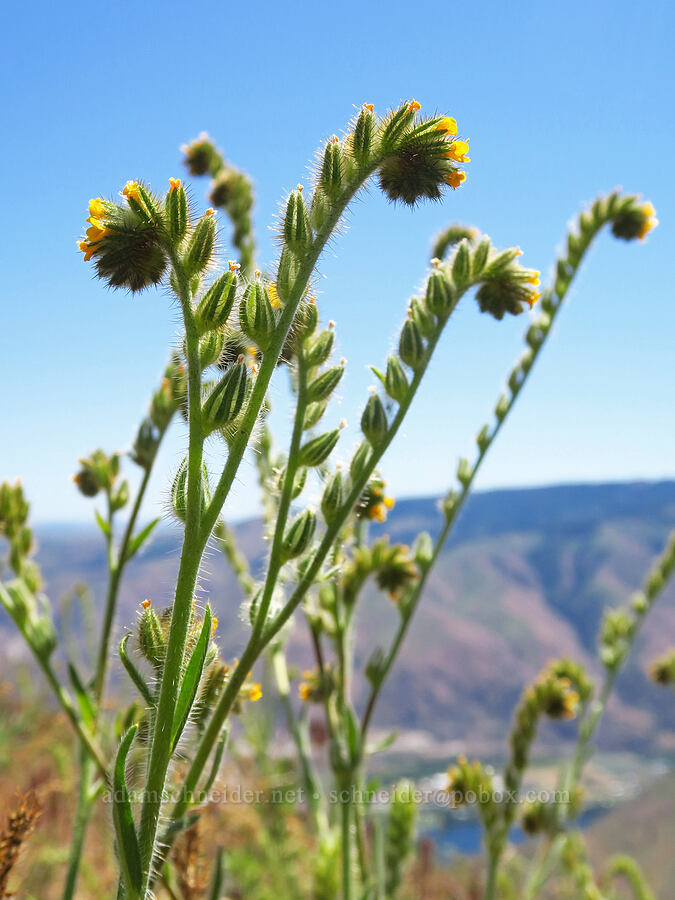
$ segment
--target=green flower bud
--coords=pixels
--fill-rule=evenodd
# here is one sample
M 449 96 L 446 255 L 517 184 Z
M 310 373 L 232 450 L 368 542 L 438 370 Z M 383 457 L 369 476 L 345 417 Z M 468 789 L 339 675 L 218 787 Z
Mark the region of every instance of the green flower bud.
M 139 466 L 144 469 L 149 469 L 154 460 L 159 444 L 159 437 L 157 431 L 150 418 L 145 418 L 140 425 L 134 444 L 130 453 L 130 458 Z
M 175 244 L 181 243 L 187 232 L 188 220 L 188 208 L 186 192 L 179 179 L 171 179 L 170 180 L 170 189 L 166 198 L 166 216 L 168 223 L 168 228 L 169 234 Z
M 402 329 L 399 344 L 399 354 L 402 361 L 414 370 L 418 369 L 425 357 L 425 350 L 423 340 L 418 326 L 412 318 L 408 318 L 405 322 Z
M 296 499 L 302 492 L 306 483 L 307 473 L 307 469 L 300 467 L 295 474 L 293 485 L 291 491 L 291 498 Z M 280 471 L 277 483 L 279 493 L 282 490 L 286 475 L 286 468 L 284 468 Z
M 299 267 L 298 260 L 291 251 L 287 247 L 283 247 L 281 253 L 277 274 L 276 283 L 277 289 L 279 296 L 285 304 L 290 298 L 298 275 Z
M 353 481 L 358 481 L 369 465 L 373 450 L 371 445 L 367 440 L 360 444 L 355 453 L 350 464 L 350 474 Z
M 227 272 L 216 279 L 201 298 L 195 311 L 195 318 L 200 335 L 210 331 L 219 329 L 226 323 L 232 309 L 235 300 L 238 283 L 238 277 L 236 272 Z
M 334 136 L 326 147 L 320 177 L 320 186 L 329 198 L 334 199 L 340 195 L 343 185 L 343 176 L 342 151 L 338 138 Z
M 203 404 L 202 411 L 204 431 L 209 433 L 230 423 L 237 417 L 245 401 L 247 389 L 248 370 L 245 363 L 241 362 L 229 368 L 224 376 L 213 388 L 207 396 Z
M 325 488 L 321 502 L 321 511 L 326 522 L 329 526 L 340 509 L 344 500 L 344 485 L 341 471 L 337 470 L 331 478 Z
M 149 604 L 148 600 L 143 605 L 143 611 L 139 619 L 137 638 L 139 650 L 148 663 L 156 670 L 161 670 L 164 661 L 166 650 L 166 636 L 159 618 L 153 608 Z
M 187 500 L 188 461 L 186 456 L 178 469 L 173 481 L 171 491 L 171 502 L 174 513 L 180 521 L 186 522 Z M 202 464 L 201 495 L 201 508 L 203 509 L 209 504 L 211 497 L 210 487 L 207 470 L 205 464 Z
M 217 362 L 221 355 L 223 349 L 225 337 L 222 331 L 210 331 L 200 340 L 199 347 L 199 351 L 200 367 L 202 371 Z
M 387 368 L 383 383 L 387 394 L 395 401 L 400 404 L 407 398 L 409 390 L 409 385 L 407 377 L 399 359 L 394 355 L 389 355 L 387 363 Z
M 267 290 L 259 281 L 255 281 L 246 288 L 239 309 L 240 324 L 243 332 L 257 344 L 263 352 L 268 348 L 276 326 L 276 319 L 274 310 L 269 299 Z
M 435 334 L 438 329 L 435 315 L 427 309 L 423 303 L 417 297 L 413 297 L 410 302 L 410 308 L 413 319 L 417 325 L 423 337 L 428 338 Z
M 326 362 L 332 352 L 334 341 L 334 329 L 325 329 L 307 346 L 305 353 L 305 360 L 308 366 L 312 367 L 319 366 Z
M 303 425 L 303 430 L 307 430 L 315 426 L 320 420 L 326 411 L 327 405 L 327 401 L 322 401 L 309 404 L 306 410 Z
M 288 528 L 284 536 L 281 554 L 284 562 L 297 557 L 307 550 L 312 540 L 316 526 L 316 515 L 313 510 L 307 509 L 296 518 Z
M 412 553 L 416 564 L 421 571 L 425 572 L 430 565 L 433 558 L 433 542 L 428 532 L 421 532 L 417 537 L 412 548 Z
M 431 312 L 440 317 L 445 317 L 452 309 L 454 305 L 454 300 L 450 285 L 446 277 L 440 272 L 436 271 L 431 274 L 427 282 L 426 297 L 426 306 Z
M 375 393 L 369 397 L 361 419 L 361 428 L 366 439 L 375 446 L 381 442 L 386 436 L 388 431 L 388 421 L 385 409 L 378 395 Z
M 204 215 L 197 224 L 189 240 L 184 261 L 185 267 L 189 275 L 200 274 L 206 269 L 211 260 L 214 248 L 216 233 L 216 225 L 212 210 Z
M 310 440 L 300 447 L 299 456 L 299 464 L 303 466 L 314 467 L 321 465 L 327 459 L 337 443 L 339 436 L 339 429 L 335 429 Z
M 487 450 L 491 442 L 491 436 L 489 427 L 486 423 L 481 429 L 476 437 L 476 442 L 482 455 Z
M 482 274 L 488 260 L 491 248 L 491 242 L 488 236 L 482 238 L 473 254 L 473 258 L 471 262 L 471 271 L 474 278 Z
M 120 485 L 118 489 L 111 492 L 110 501 L 110 508 L 113 513 L 123 508 L 128 503 L 129 497 L 129 486 L 127 481 L 125 479 Z
M 375 116 L 372 110 L 368 109 L 364 106 L 361 110 L 356 121 L 352 137 L 352 148 L 354 156 L 359 165 L 364 166 L 369 162 L 371 155 L 374 141 L 375 125 Z
M 304 340 L 310 337 L 314 332 L 318 324 L 318 308 L 313 296 L 306 301 L 301 302 L 295 316 L 292 330 L 300 339 Z
M 452 274 L 453 280 L 458 289 L 462 289 L 468 281 L 471 270 L 471 256 L 468 241 L 462 240 L 457 247 L 452 264 Z
M 327 400 L 339 383 L 344 373 L 344 365 L 338 365 L 328 369 L 320 374 L 310 382 L 307 388 L 307 400 L 311 403 L 319 401 Z
M 309 218 L 301 190 L 296 190 L 290 193 L 287 203 L 283 230 L 284 242 L 291 252 L 297 256 L 303 255 L 311 245 L 313 237 Z
M 495 416 L 500 423 L 504 420 L 510 408 L 511 403 L 506 394 L 502 394 L 497 403 L 495 410 Z
M 468 460 L 465 458 L 460 458 L 457 471 L 457 479 L 465 488 L 470 484 L 473 472 Z

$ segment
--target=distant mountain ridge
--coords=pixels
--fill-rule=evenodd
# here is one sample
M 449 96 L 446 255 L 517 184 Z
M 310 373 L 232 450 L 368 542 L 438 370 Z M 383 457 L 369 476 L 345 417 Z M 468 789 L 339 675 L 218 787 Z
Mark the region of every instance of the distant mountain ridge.
M 376 716 L 377 726 L 424 733 L 437 742 L 456 742 L 477 753 L 503 746 L 510 716 L 524 686 L 552 656 L 568 655 L 582 661 L 597 675 L 593 649 L 604 607 L 625 601 L 637 587 L 675 524 L 675 480 L 491 490 L 471 496 L 430 580 L 403 650 L 381 699 Z M 675 706 L 669 693 L 650 684 L 646 674 L 647 663 L 675 642 L 675 589 L 671 585 L 648 620 L 633 658 L 619 680 L 616 697 L 599 738 L 604 747 L 655 753 L 675 753 Z M 94 529 L 47 526 L 37 528 L 40 558 L 51 598 L 57 598 L 77 581 L 87 581 L 101 603 L 105 584 L 105 558 L 101 537 Z M 147 596 L 160 607 L 171 600 L 181 534 L 177 527 L 162 527 L 144 553 L 130 565 L 122 589 L 117 631 L 134 622 L 139 602 Z M 220 619 L 219 633 L 227 656 L 239 654 L 247 631 L 239 614 L 240 592 L 220 555 L 214 548 L 209 554 L 202 583 Z M 387 523 L 377 527 L 397 541 L 410 542 L 421 529 L 435 534 L 441 523 L 435 497 L 400 500 Z M 398 615 L 389 601 L 371 591 L 362 606 L 363 627 L 357 630 L 356 658 L 362 664 L 376 643 L 385 643 Z M 257 521 L 237 525 L 237 536 L 256 573 L 262 569 L 266 550 Z M 296 627 L 289 644 L 290 659 L 303 667 L 312 662 L 303 628 Z M 569 733 L 543 729 L 544 742 Z M 357 697 L 362 697 L 363 685 L 356 684 Z

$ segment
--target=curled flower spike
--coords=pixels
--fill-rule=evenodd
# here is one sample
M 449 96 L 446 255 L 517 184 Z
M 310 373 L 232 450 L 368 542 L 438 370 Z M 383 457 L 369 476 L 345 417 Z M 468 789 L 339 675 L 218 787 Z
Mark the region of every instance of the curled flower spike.
M 447 157 L 457 162 L 463 163 L 471 161 L 467 154 L 469 150 L 468 138 L 467 140 L 458 140 L 451 143 L 447 152 Z
M 181 186 L 181 178 L 169 177 L 170 193 L 177 189 Z
M 122 193 L 126 198 L 138 201 L 139 197 L 138 192 L 138 186 L 137 182 L 133 181 L 127 181 Z
M 446 116 L 441 118 L 435 127 L 438 130 L 453 136 L 457 134 L 458 130 L 457 121 L 452 117 Z
M 447 174 L 446 183 L 455 190 L 458 187 L 466 180 L 466 173 L 462 170 L 454 170 Z

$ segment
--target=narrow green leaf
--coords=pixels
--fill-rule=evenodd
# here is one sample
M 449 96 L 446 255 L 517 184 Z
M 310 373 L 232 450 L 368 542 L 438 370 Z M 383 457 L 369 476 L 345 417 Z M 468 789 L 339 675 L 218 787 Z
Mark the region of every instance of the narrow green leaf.
M 68 670 L 70 679 L 84 724 L 90 729 L 95 720 L 95 708 L 92 699 L 86 689 L 73 663 L 68 662 Z
M 126 888 L 127 900 L 140 900 L 142 888 L 143 875 L 140 851 L 131 808 L 125 773 L 126 759 L 138 728 L 136 723 L 125 735 L 120 745 L 115 762 L 113 777 L 113 819 L 116 835 L 121 872 Z
M 211 633 L 212 618 L 210 608 L 207 604 L 201 632 L 185 671 L 182 681 L 174 717 L 172 740 L 172 753 L 174 752 L 184 728 L 195 699 L 202 673 Z
M 96 508 L 95 510 L 95 515 L 96 521 L 103 534 L 109 539 L 111 535 L 111 531 L 109 523 L 105 521 Z
M 132 661 L 129 657 L 127 651 L 127 644 L 131 634 L 127 633 L 122 640 L 119 648 L 120 658 L 128 674 L 143 698 L 149 706 L 155 706 L 155 700 L 150 689 L 145 680 Z
M 161 519 L 161 516 L 152 521 L 130 541 L 125 558 L 125 562 L 130 561 L 149 537 Z

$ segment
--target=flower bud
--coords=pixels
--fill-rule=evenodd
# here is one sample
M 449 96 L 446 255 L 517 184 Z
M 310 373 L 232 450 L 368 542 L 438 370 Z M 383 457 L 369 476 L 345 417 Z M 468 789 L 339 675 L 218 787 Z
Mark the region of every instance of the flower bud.
M 457 247 L 452 264 L 452 276 L 455 284 L 459 290 L 465 287 L 470 275 L 471 267 L 471 258 L 468 241 L 462 240 Z
M 181 243 L 187 232 L 188 218 L 188 209 L 186 193 L 179 179 L 171 179 L 170 180 L 170 189 L 166 198 L 166 215 L 168 222 L 168 228 L 169 234 L 175 244 Z
M 426 306 L 431 312 L 440 317 L 444 317 L 451 311 L 454 304 L 451 289 L 447 279 L 441 272 L 436 271 L 431 274 L 427 282 L 426 297 Z
M 407 377 L 399 359 L 394 355 L 390 355 L 387 362 L 387 368 L 383 383 L 386 391 L 389 396 L 400 405 L 407 398 L 409 390 L 409 385 Z
M 342 150 L 338 140 L 330 140 L 326 147 L 320 177 L 320 186 L 329 198 L 334 199 L 340 195 L 343 185 Z
M 297 557 L 307 550 L 312 540 L 316 526 L 316 515 L 311 509 L 307 509 L 296 518 L 288 528 L 284 536 L 281 554 L 284 562 Z
M 364 106 L 361 110 L 355 124 L 352 139 L 352 148 L 354 156 L 359 165 L 364 166 L 369 162 L 374 141 L 375 123 L 375 116 L 372 110 Z
M 432 561 L 434 548 L 432 540 L 428 532 L 421 532 L 416 539 L 412 549 L 412 553 L 416 564 L 423 573 L 428 569 Z
M 243 332 L 257 344 L 263 352 L 268 348 L 276 326 L 276 320 L 274 310 L 270 302 L 267 290 L 258 280 L 248 285 L 240 304 L 239 311 L 240 324 Z
M 361 428 L 365 437 L 371 444 L 375 446 L 381 442 L 386 436 L 388 431 L 388 421 L 385 409 L 377 393 L 370 395 L 361 418 Z
M 327 405 L 327 401 L 322 401 L 309 404 L 305 412 L 303 426 L 303 430 L 307 430 L 315 426 L 320 420 L 326 411 Z
M 367 440 L 360 444 L 355 453 L 350 464 L 350 474 L 353 481 L 358 481 L 365 472 L 369 466 L 373 451 L 371 445 Z
M 224 335 L 222 331 L 210 331 L 200 340 L 199 347 L 199 351 L 200 367 L 202 371 L 217 362 L 222 352 L 224 344 Z
M 216 224 L 213 215 L 205 214 L 198 222 L 189 240 L 184 262 L 188 275 L 200 274 L 208 267 L 212 257 L 216 234 Z
M 414 370 L 418 368 L 423 361 L 425 356 L 425 351 L 421 333 L 417 325 L 413 319 L 409 318 L 405 322 L 402 329 L 399 344 L 399 354 L 402 361 Z
M 339 429 L 334 429 L 308 441 L 300 448 L 299 455 L 299 464 L 303 466 L 314 467 L 321 465 L 329 456 L 333 450 L 339 438 Z
M 301 191 L 296 190 L 290 193 L 287 203 L 283 231 L 285 244 L 294 255 L 299 256 L 303 255 L 312 243 L 313 237 L 308 214 Z
M 287 302 L 290 298 L 298 275 L 299 267 L 297 259 L 287 246 L 282 248 L 277 274 L 276 281 L 278 294 L 283 302 Z
M 171 502 L 173 510 L 179 520 L 185 522 L 186 518 L 187 502 L 188 460 L 185 456 L 173 480 L 171 491 Z M 209 504 L 211 497 L 210 487 L 207 470 L 205 464 L 202 464 L 201 493 L 201 508 L 203 509 Z
M 124 480 L 117 489 L 111 492 L 110 499 L 110 509 L 112 513 L 116 512 L 124 507 L 128 503 L 129 497 L 129 486 L 127 480 Z
M 319 366 L 326 362 L 332 351 L 334 340 L 334 329 L 325 329 L 307 346 L 305 353 L 305 361 L 309 367 Z
M 491 248 L 491 242 L 488 236 L 484 236 L 473 253 L 473 258 L 471 262 L 471 269 L 473 277 L 475 278 L 482 274 L 487 262 Z
M 248 370 L 245 364 L 239 363 L 230 367 L 220 381 L 215 385 L 206 398 L 203 404 L 202 411 L 204 431 L 209 433 L 234 421 L 239 413 L 246 398 Z
M 417 325 L 423 337 L 429 338 L 436 333 L 438 329 L 435 315 L 427 309 L 423 303 L 417 297 L 413 297 L 410 302 L 410 308 L 413 319 Z
M 195 317 L 198 330 L 201 335 L 208 331 L 219 329 L 226 323 L 232 309 L 236 295 L 239 280 L 236 272 L 228 272 L 215 280 L 202 297 L 195 311 Z
M 321 510 L 324 518 L 327 524 L 331 524 L 341 507 L 344 499 L 344 485 L 341 471 L 337 470 L 331 478 L 325 488 L 321 502 Z
M 307 390 L 307 399 L 309 403 L 320 401 L 327 400 L 339 383 L 344 373 L 344 366 L 338 365 L 328 369 L 320 374 L 309 383 Z

